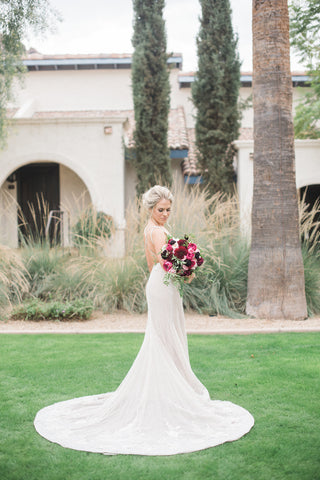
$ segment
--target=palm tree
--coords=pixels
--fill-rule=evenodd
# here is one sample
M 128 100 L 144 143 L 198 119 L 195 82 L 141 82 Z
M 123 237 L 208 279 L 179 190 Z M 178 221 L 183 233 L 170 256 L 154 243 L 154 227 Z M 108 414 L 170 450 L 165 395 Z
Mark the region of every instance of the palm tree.
M 289 22 L 287 0 L 268 1 L 262 0 L 253 0 L 253 95 L 254 117 L 254 186 L 252 216 L 252 239 L 249 263 L 248 282 L 247 314 L 261 318 L 273 318 L 302 319 L 307 317 L 304 281 L 304 271 L 300 244 L 297 194 L 295 178 L 294 137 L 292 119 L 292 85 L 290 67 L 289 38 Z

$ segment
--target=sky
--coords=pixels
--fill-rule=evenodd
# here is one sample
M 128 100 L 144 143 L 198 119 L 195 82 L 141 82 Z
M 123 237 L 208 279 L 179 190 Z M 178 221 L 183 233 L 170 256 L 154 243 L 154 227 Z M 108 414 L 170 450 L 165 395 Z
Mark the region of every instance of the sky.
M 133 31 L 133 19 L 132 0 L 51 0 L 50 4 L 59 11 L 63 21 L 56 26 L 56 32 L 48 32 L 45 38 L 37 37 L 30 35 L 25 41 L 27 49 L 32 47 L 44 54 L 62 54 L 69 53 L 73 54 L 124 53 L 132 53 L 133 49 L 131 42 Z M 195 71 L 197 67 L 196 38 L 199 28 L 200 5 L 198 0 L 166 0 L 164 15 L 166 21 L 167 43 L 168 52 L 182 53 L 183 59 L 183 72 Z M 252 72 L 251 4 L 253 0 L 231 0 L 232 16 L 234 31 L 238 36 L 238 49 L 242 63 L 241 72 Z M 291 69 L 303 71 L 303 66 L 299 65 L 295 58 L 291 56 Z

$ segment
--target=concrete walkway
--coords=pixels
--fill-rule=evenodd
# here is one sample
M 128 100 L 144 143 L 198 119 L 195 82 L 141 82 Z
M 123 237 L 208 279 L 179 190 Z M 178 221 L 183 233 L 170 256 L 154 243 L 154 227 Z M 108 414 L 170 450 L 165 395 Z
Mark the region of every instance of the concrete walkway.
M 95 312 L 90 320 L 84 321 L 24 321 L 12 320 L 0 322 L 0 333 L 15 334 L 31 334 L 54 333 L 74 334 L 89 333 L 144 333 L 147 319 L 147 314 L 129 314 L 125 312 L 119 312 L 112 314 L 103 314 L 100 312 Z M 188 334 L 242 334 L 265 333 L 292 332 L 320 332 L 320 317 L 312 318 L 302 321 L 252 319 L 248 318 L 242 319 L 232 319 L 224 317 L 211 317 L 207 315 L 203 315 L 186 313 L 186 329 Z

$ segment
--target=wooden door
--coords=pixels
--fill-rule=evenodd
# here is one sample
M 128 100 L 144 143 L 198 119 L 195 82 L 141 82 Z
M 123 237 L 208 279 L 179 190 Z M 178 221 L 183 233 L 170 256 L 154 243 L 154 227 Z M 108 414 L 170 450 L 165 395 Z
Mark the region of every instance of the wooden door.
M 22 237 L 42 241 L 47 235 L 51 244 L 55 243 L 59 241 L 60 233 L 60 193 L 59 164 L 53 163 L 34 163 L 20 168 L 17 172 L 17 190 L 18 202 L 20 209 L 18 217 L 19 233 L 19 241 L 21 244 Z M 50 211 L 55 211 L 48 231 L 46 231 Z

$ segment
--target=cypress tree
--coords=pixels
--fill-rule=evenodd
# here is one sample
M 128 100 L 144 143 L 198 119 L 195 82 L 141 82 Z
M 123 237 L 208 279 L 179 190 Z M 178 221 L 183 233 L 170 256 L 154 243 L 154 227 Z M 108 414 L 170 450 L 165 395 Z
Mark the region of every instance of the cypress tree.
M 172 178 L 170 156 L 167 142 L 168 128 L 168 119 L 170 100 L 170 92 L 169 75 L 167 62 L 165 23 L 162 16 L 165 0 L 133 0 L 134 12 L 134 33 L 132 41 L 134 48 L 132 67 L 132 77 L 133 97 L 136 127 L 134 135 L 135 145 L 135 154 L 131 159 L 136 170 L 138 181 L 136 193 L 140 194 L 148 188 L 161 180 L 170 185 Z
M 192 89 L 193 101 L 197 109 L 196 128 L 196 142 L 198 153 L 198 161 L 205 185 L 211 194 L 220 191 L 227 193 L 233 191 L 234 171 L 233 167 L 234 149 L 232 142 L 238 137 L 240 122 L 240 112 L 237 104 L 240 84 L 240 63 L 237 51 L 237 39 L 234 35 L 231 20 L 231 10 L 229 0 L 200 0 L 202 11 L 199 34 L 197 38 L 198 58 L 198 70 Z

